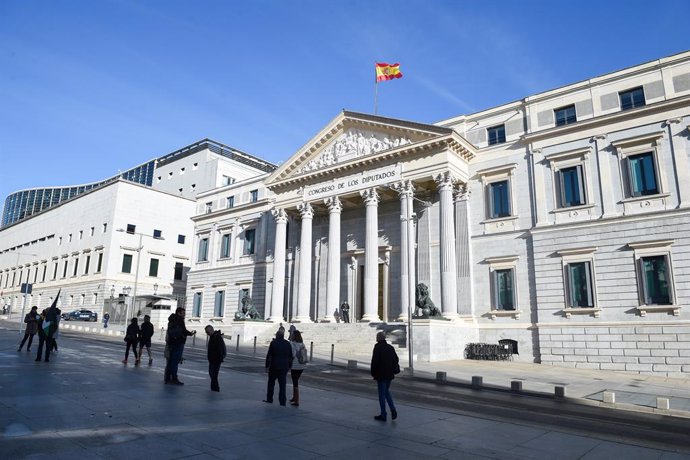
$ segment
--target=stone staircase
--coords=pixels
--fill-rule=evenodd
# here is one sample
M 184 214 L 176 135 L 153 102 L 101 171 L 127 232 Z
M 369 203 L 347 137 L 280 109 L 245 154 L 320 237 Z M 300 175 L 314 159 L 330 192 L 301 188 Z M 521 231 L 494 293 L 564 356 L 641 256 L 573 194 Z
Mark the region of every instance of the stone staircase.
M 335 358 L 340 359 L 361 359 L 371 356 L 372 349 L 376 342 L 376 334 L 380 331 L 385 331 L 387 335 L 387 341 L 396 348 L 398 355 L 407 353 L 407 325 L 400 323 L 294 323 L 296 328 L 302 333 L 304 342 L 308 349 L 313 344 L 314 355 L 330 357 L 331 345 L 333 345 Z M 257 335 L 257 342 L 268 345 L 276 332 L 278 324 Z M 290 323 L 282 323 L 286 330 L 286 339 L 288 334 Z

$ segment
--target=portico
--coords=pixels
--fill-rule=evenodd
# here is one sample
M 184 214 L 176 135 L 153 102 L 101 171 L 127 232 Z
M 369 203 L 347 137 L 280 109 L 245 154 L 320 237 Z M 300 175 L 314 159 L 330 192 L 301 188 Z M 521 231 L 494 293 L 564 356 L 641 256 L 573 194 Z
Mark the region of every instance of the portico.
M 458 317 L 456 267 L 456 247 L 453 193 L 468 180 L 468 160 L 473 156 L 471 146 L 449 129 L 347 112 L 343 112 L 303 148 L 266 180 L 266 185 L 276 196 L 272 211 L 276 226 L 273 254 L 271 301 L 267 317 L 272 321 L 333 322 L 342 301 L 349 301 L 353 321 L 372 322 L 405 320 L 409 309 L 414 309 L 416 283 L 428 283 L 434 298 L 446 317 Z M 431 257 L 423 279 L 417 276 L 418 251 Z M 293 277 L 285 274 L 290 262 L 285 250 L 297 245 Z M 417 240 L 417 224 L 428 226 L 434 232 L 424 241 Z M 286 287 L 285 280 L 291 283 L 296 293 Z

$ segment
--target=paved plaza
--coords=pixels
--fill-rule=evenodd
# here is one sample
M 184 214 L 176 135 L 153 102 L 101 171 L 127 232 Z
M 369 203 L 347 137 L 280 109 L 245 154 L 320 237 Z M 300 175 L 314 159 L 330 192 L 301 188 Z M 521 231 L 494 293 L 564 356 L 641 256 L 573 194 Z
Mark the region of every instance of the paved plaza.
M 230 356 L 227 365 L 221 372 L 221 393 L 210 392 L 201 336 L 193 347 L 191 342 L 179 373 L 184 387 L 163 385 L 163 363 L 160 344 L 155 344 L 154 365 L 123 366 L 124 343 L 120 337 L 107 337 L 62 330 L 59 351 L 48 363 L 34 361 L 34 353 L 17 352 L 18 333 L 5 322 L 0 330 L 0 456 L 4 459 L 33 458 L 70 459 L 81 458 L 204 459 L 275 458 L 376 458 L 609 459 L 615 458 L 656 459 L 690 459 L 690 442 L 686 449 L 643 446 L 645 442 L 618 441 L 524 420 L 509 422 L 499 417 L 418 403 L 410 396 L 396 399 L 400 416 L 395 422 L 380 423 L 372 418 L 377 412 L 375 385 L 371 382 L 371 391 L 349 391 L 345 388 L 303 385 L 300 408 L 263 404 L 266 383 L 261 360 Z M 227 369 L 235 360 L 241 360 L 246 372 Z M 328 366 L 316 363 L 307 372 L 328 372 Z M 402 383 L 402 379 L 393 383 L 393 395 Z

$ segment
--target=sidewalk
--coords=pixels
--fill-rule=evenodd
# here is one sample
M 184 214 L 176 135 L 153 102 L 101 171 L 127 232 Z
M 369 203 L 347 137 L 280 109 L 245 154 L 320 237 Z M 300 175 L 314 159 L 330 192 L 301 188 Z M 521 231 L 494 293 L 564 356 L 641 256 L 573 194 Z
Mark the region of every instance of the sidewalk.
M 446 384 L 472 386 L 474 377 L 482 377 L 481 387 L 488 390 L 511 391 L 511 382 L 521 382 L 521 393 L 554 396 L 557 387 L 562 387 L 565 396 L 569 401 L 581 404 L 602 406 L 614 409 L 653 413 L 690 418 L 690 377 L 682 379 L 622 372 L 566 368 L 547 365 L 508 361 L 455 360 L 429 363 L 414 362 L 414 378 L 437 380 L 437 372 L 446 372 Z M 61 328 L 86 333 L 111 336 L 123 336 L 125 325 L 111 325 L 105 330 L 101 323 L 75 322 L 61 322 Z M 368 369 L 370 356 L 360 355 L 339 356 L 335 354 L 333 365 L 347 366 L 349 361 L 355 361 L 358 368 Z M 314 353 L 313 360 L 320 363 L 330 362 L 330 355 Z M 254 354 L 253 345 L 240 344 L 239 354 Z M 404 373 L 410 375 L 407 355 L 400 355 L 401 367 L 405 368 Z M 226 342 L 229 353 L 236 353 L 236 343 L 231 336 Z M 164 342 L 164 333 L 158 329 L 154 335 L 154 342 Z M 267 347 L 257 344 L 256 356 L 263 356 Z M 205 344 L 205 337 L 200 336 L 195 339 L 197 346 Z M 668 410 L 665 401 L 657 401 L 657 397 L 668 399 Z M 12 323 L 3 321 L 8 326 Z M 1 316 L 2 321 L 7 317 Z

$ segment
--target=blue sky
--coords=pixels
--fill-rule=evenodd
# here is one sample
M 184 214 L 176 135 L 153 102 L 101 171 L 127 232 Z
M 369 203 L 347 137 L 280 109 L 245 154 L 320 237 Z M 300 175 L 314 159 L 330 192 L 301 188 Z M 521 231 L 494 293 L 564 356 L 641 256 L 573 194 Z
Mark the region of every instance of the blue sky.
M 207 137 L 277 163 L 286 160 L 343 109 L 373 113 L 374 61 L 400 62 L 404 78 L 379 84 L 379 115 L 430 123 L 513 101 L 525 96 L 690 49 L 687 30 L 690 2 L 670 0 L 657 4 L 647 1 L 468 1 L 412 0 L 342 1 L 80 0 L 0 0 L 0 204 L 13 191 L 31 187 L 72 185 L 97 181 Z

